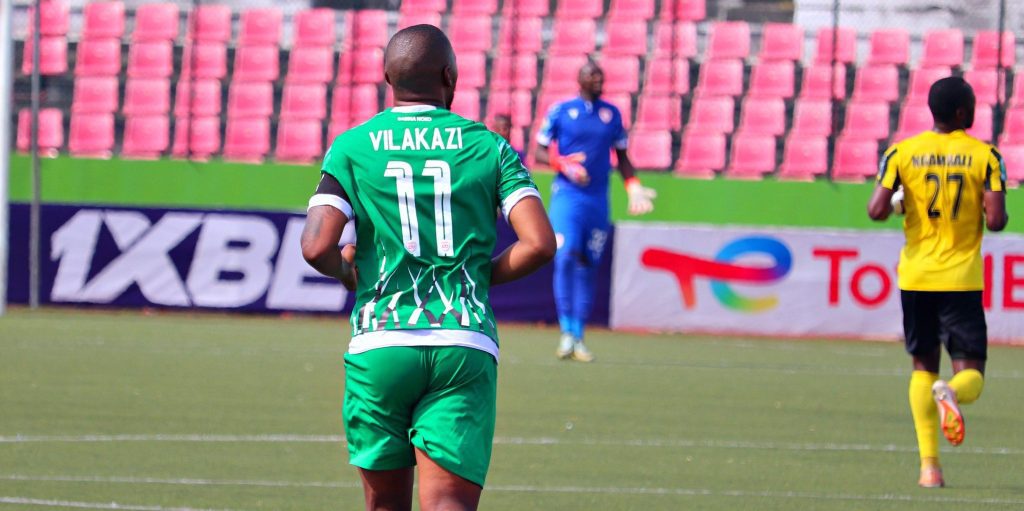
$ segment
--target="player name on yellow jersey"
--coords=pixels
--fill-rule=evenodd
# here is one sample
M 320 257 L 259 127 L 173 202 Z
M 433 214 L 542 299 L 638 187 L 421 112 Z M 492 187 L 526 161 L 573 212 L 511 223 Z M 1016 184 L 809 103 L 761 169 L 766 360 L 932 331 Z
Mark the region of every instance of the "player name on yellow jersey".
M 387 151 L 398 151 L 411 150 L 415 151 L 458 150 L 463 148 L 462 128 L 458 127 L 452 128 L 405 128 L 400 136 L 396 136 L 395 130 L 376 130 L 368 133 L 374 152 Z
M 916 167 L 936 166 L 945 167 L 969 167 L 973 165 L 974 159 L 972 155 L 966 154 L 928 154 L 924 155 L 915 155 L 911 157 L 911 164 Z

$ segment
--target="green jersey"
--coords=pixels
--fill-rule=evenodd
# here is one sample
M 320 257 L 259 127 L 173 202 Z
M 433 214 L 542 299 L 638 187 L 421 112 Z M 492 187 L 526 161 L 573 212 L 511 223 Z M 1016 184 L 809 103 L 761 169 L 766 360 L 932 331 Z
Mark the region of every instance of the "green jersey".
M 485 127 L 445 110 L 425 105 L 390 108 L 337 137 L 325 155 L 322 171 L 338 180 L 352 209 L 356 227 L 358 277 L 355 304 L 351 318 L 353 338 L 350 352 L 395 345 L 466 345 L 490 351 L 497 349 L 496 325 L 488 299 L 492 255 L 496 240 L 496 214 L 501 209 L 506 215 L 517 202 L 528 196 L 539 196 L 532 177 L 508 142 Z M 481 347 L 480 338 L 494 346 Z

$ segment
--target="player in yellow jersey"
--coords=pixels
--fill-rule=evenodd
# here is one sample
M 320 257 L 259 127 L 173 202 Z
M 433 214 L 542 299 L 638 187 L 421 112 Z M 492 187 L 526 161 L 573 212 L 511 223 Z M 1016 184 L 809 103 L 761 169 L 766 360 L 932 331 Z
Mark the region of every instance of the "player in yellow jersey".
M 1005 166 L 997 149 L 964 133 L 974 121 L 975 97 L 971 86 L 959 76 L 939 80 L 930 88 L 928 102 L 934 121 L 934 128 L 889 147 L 882 160 L 876 187 L 867 209 L 870 217 L 878 222 L 886 219 L 894 212 L 904 212 L 906 243 L 902 251 L 898 269 L 906 347 L 914 362 L 908 395 L 921 455 L 920 486 L 930 488 L 945 486 L 938 457 L 938 429 L 953 446 L 964 440 L 965 424 L 959 406 L 976 401 L 982 390 L 987 348 L 987 330 L 982 302 L 983 276 L 981 245 L 984 225 L 991 231 L 1001 231 L 1009 221 L 1005 206 Z M 942 345 L 951 357 L 954 375 L 948 383 L 938 378 Z

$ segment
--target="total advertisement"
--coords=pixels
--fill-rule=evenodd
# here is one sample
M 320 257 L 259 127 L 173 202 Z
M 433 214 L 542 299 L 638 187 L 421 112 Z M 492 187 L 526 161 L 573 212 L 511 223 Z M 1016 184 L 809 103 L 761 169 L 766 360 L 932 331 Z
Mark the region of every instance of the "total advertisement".
M 902 317 L 897 277 L 899 254 L 905 239 L 900 231 L 858 231 L 688 226 L 644 223 L 619 223 L 614 246 L 612 296 L 610 324 L 613 329 L 781 336 L 898 339 L 902 337 Z M 1024 343 L 1024 235 L 988 233 L 983 243 L 985 286 L 984 299 L 990 339 L 995 342 Z

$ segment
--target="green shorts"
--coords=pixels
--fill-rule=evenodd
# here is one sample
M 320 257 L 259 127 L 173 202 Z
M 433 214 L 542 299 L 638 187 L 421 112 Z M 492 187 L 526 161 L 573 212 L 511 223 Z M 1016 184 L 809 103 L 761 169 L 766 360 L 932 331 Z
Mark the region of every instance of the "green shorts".
M 484 484 L 491 455 L 496 413 L 496 361 L 490 354 L 472 347 L 385 347 L 345 356 L 346 381 L 343 414 L 351 465 L 370 470 L 390 470 L 415 465 L 414 447 L 420 449 L 431 459 L 447 470 L 480 486 Z

